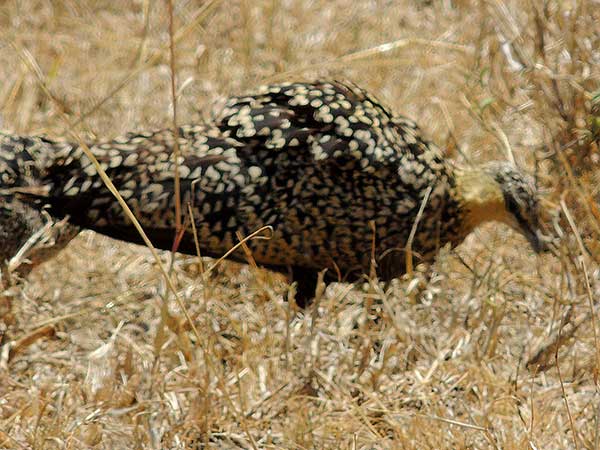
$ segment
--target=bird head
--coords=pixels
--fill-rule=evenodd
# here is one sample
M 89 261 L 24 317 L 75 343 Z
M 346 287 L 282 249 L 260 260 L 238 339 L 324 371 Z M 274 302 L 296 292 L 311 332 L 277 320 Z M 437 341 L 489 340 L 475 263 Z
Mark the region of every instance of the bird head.
M 507 214 L 503 220 L 514 229 L 521 232 L 527 239 L 535 251 L 538 253 L 544 249 L 543 238 L 540 231 L 540 215 L 538 195 L 532 178 L 528 175 L 520 171 L 510 163 L 502 162 L 496 162 L 485 165 L 485 170 L 492 176 L 499 185 L 503 195 L 505 207 Z
M 540 230 L 540 212 L 538 196 L 535 186 L 531 177 L 524 173 L 508 162 L 493 162 L 485 165 L 478 169 L 466 170 L 458 170 L 457 187 L 465 212 L 467 225 L 474 228 L 481 223 L 492 220 L 503 222 L 522 234 L 526 237 L 534 251 L 539 253 L 545 248 L 543 235 Z

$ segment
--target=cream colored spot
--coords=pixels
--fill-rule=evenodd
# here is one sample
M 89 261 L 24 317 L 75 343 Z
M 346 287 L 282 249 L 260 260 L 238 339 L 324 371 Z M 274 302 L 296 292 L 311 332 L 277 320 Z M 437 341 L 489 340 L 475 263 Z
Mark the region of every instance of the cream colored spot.
M 248 174 L 249 174 L 251 179 L 254 180 L 261 176 L 262 172 L 261 168 L 256 166 L 252 166 L 248 168 Z

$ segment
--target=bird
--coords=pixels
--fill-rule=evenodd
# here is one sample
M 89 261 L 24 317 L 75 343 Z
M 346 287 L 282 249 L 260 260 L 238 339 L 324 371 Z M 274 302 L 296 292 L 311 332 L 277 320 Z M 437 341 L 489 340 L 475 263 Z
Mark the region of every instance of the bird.
M 190 205 L 191 214 L 178 242 L 177 251 L 194 255 L 197 251 L 191 226 L 193 220 L 202 256 L 221 257 L 239 242 L 240 236 L 247 236 L 264 226 L 271 227 L 271 238 L 251 240 L 246 243 L 255 262 L 263 267 L 286 274 L 297 283 L 296 302 L 302 307 L 314 296 L 319 272 L 324 271 L 333 281 L 355 282 L 374 270 L 382 282 L 401 276 L 407 269 L 407 250 L 417 261 L 432 262 L 441 247 L 459 245 L 477 226 L 489 221 L 503 222 L 524 235 L 537 253 L 543 248 L 538 194 L 531 177 L 511 163 L 499 161 L 473 166 L 463 166 L 445 157 L 441 149 L 425 138 L 415 121 L 394 113 L 373 95 L 351 82 L 320 80 L 309 82 L 286 82 L 261 86 L 246 94 L 230 98 L 207 122 L 157 130 L 129 133 L 116 139 L 86 143 L 156 247 L 172 250 L 176 223 L 176 169 L 178 173 L 180 205 Z M 98 175 L 97 171 L 79 143 L 39 136 L 22 136 L 1 132 L 0 137 L 0 191 L 6 200 L 14 198 L 47 211 L 52 217 L 65 218 L 77 229 L 89 229 L 121 240 L 139 243 L 143 242 L 124 211 Z M 228 258 L 246 263 L 244 251 L 234 251 Z

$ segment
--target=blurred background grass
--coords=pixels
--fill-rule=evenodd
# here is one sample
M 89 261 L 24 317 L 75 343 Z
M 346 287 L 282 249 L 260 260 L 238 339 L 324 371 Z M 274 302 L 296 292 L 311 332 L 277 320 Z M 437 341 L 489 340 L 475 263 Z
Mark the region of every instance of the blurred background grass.
M 554 254 L 534 257 L 521 237 L 494 223 L 475 233 L 454 252 L 443 251 L 429 275 L 419 272 L 384 289 L 374 283 L 349 291 L 346 285 L 332 285 L 316 308 L 297 313 L 281 299 L 287 285 L 278 276 L 227 262 L 204 284 L 192 258 L 177 257 L 172 273 L 202 338 L 197 342 L 167 291 L 148 250 L 84 232 L 58 258 L 43 265 L 19 285 L 5 288 L 0 299 L 3 352 L 0 362 L 0 448 L 465 448 L 538 449 L 599 448 L 597 301 L 600 292 L 598 182 L 600 3 L 596 0 L 571 1 L 433 0 L 331 0 L 175 1 L 176 72 L 180 123 L 204 120 L 229 96 L 276 79 L 348 78 L 371 91 L 397 111 L 415 119 L 448 156 L 467 163 L 510 158 L 534 174 L 543 195 L 547 230 L 558 237 Z M 27 1 L 0 3 L 0 127 L 18 133 L 63 136 L 71 129 L 89 138 L 110 138 L 131 130 L 170 126 L 172 114 L 166 1 Z M 34 61 L 53 98 L 43 92 L 29 62 Z

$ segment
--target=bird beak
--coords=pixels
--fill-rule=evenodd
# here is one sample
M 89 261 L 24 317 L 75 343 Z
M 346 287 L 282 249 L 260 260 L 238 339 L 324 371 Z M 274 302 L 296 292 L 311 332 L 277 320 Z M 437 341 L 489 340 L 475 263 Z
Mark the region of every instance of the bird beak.
M 537 254 L 547 251 L 546 238 L 539 229 L 532 229 L 523 227 L 522 231 L 525 236 L 533 249 Z

